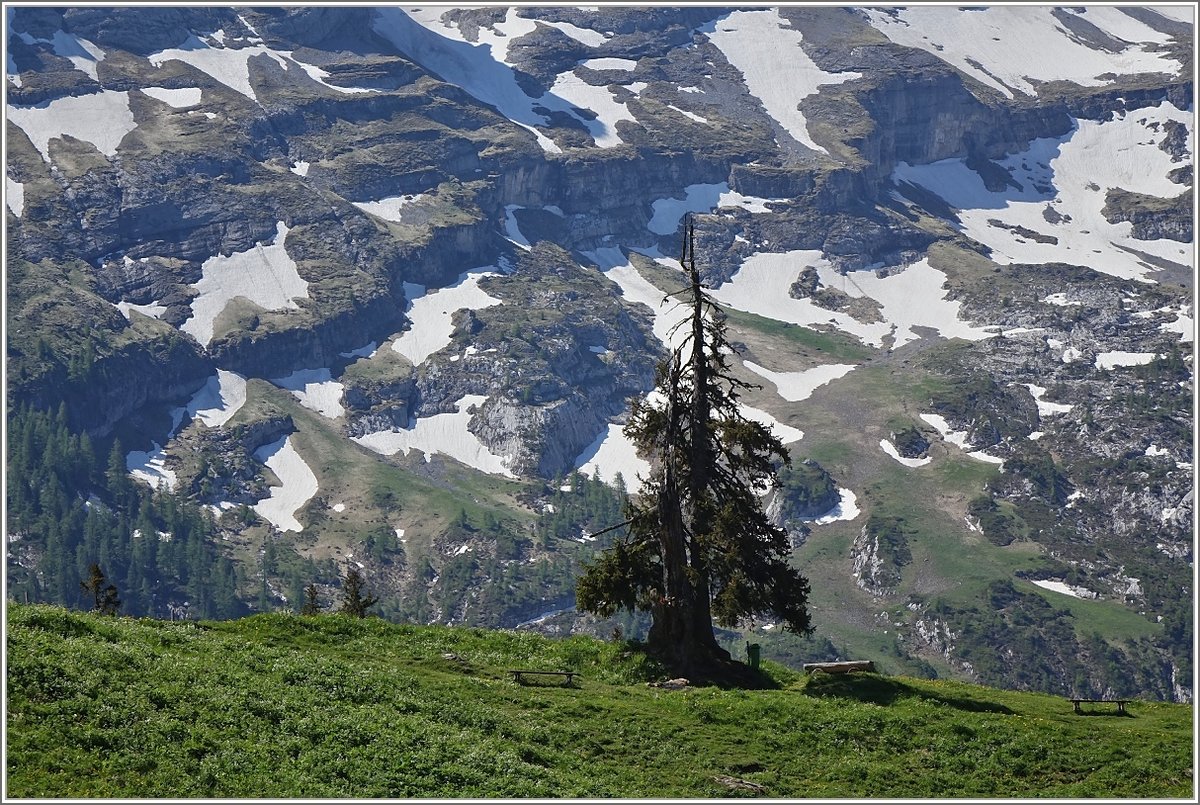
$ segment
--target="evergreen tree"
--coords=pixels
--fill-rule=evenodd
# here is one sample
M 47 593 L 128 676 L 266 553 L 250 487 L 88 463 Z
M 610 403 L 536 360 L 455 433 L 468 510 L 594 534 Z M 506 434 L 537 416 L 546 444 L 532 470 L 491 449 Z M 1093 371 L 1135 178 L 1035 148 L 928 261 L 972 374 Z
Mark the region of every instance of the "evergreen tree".
M 617 542 L 586 568 L 577 585 L 577 604 L 583 609 L 608 618 L 621 609 L 641 609 L 653 615 L 647 643 L 676 672 L 700 679 L 718 671 L 731 657 L 716 641 L 712 621 L 734 627 L 745 617 L 774 614 L 790 632 L 811 633 L 808 608 L 809 581 L 787 563 L 790 547 L 786 530 L 772 524 L 761 509 L 758 490 L 779 484 L 775 467 L 791 463 L 782 443 L 766 427 L 743 416 L 738 405 L 739 391 L 750 387 L 732 376 L 726 356 L 735 351 L 727 338 L 723 311 L 703 290 L 695 264 L 693 224 L 686 221 L 682 265 L 690 280 L 690 333 L 659 368 L 656 392 L 649 401 L 635 401 L 625 432 L 648 458 L 654 470 L 628 508 L 630 536 Z
M 321 610 L 318 595 L 318 589 L 314 583 L 311 583 L 303 589 L 304 602 L 299 614 L 306 616 L 313 616 L 319 614 Z
M 365 617 L 369 608 L 378 602 L 378 598 L 365 592 L 364 581 L 358 569 L 352 567 L 348 572 L 344 584 L 341 612 L 351 616 L 361 618 Z
M 92 563 L 89 568 L 89 576 L 87 581 L 80 581 L 80 587 L 84 593 L 92 596 L 94 604 L 93 610 L 105 615 L 116 615 L 121 605 L 116 587 L 110 583 L 106 583 L 107 579 L 98 563 Z

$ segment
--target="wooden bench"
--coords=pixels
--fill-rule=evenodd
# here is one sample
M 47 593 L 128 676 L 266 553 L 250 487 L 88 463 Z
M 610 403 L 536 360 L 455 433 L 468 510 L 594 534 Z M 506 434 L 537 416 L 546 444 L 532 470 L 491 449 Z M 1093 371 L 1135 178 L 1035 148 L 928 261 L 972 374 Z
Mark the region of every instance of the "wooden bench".
M 1116 703 L 1119 714 L 1127 714 L 1126 708 L 1126 704 L 1133 700 L 1127 699 L 1101 699 L 1071 698 L 1073 704 L 1075 713 L 1082 713 L 1080 706 L 1081 703 Z
M 875 672 L 873 661 L 862 661 L 827 662 L 815 663 L 806 663 L 802 666 L 805 672 L 811 674 L 817 671 L 828 673 L 846 673 L 860 671 Z
M 526 675 L 555 675 L 565 677 L 564 686 L 571 686 L 575 676 L 579 675 L 578 672 L 568 671 L 544 671 L 517 669 L 510 669 L 509 673 L 513 675 L 513 679 L 515 683 L 523 684 L 522 677 Z

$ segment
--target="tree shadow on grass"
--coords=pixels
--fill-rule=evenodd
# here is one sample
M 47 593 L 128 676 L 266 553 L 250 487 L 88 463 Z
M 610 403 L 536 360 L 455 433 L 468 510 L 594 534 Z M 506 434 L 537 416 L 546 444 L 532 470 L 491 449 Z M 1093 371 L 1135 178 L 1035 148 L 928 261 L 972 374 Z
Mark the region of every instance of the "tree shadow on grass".
M 822 698 L 844 698 L 881 705 L 889 705 L 901 698 L 923 699 L 966 711 L 1014 714 L 1012 710 L 1004 705 L 977 699 L 944 695 L 911 686 L 901 681 L 870 673 L 827 674 L 818 671 L 808 681 L 804 689 L 806 695 Z

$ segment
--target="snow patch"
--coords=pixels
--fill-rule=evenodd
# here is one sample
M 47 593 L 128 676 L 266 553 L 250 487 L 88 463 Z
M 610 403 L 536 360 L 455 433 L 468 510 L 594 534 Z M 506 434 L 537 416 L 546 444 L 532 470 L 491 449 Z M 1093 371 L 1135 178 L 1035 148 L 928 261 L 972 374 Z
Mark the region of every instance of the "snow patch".
M 625 143 L 617 132 L 617 124 L 622 121 L 637 121 L 624 102 L 618 101 L 609 87 L 591 85 L 571 70 L 558 75 L 550 91 L 551 95 L 564 100 L 573 106 L 594 112 L 595 118 L 583 117 L 569 109 L 573 115 L 583 123 L 599 148 L 609 148 Z M 635 94 L 646 86 L 642 83 L 639 88 L 629 87 Z
M 1030 580 L 1032 584 L 1051 591 L 1081 599 L 1098 599 L 1100 595 L 1086 588 L 1071 585 L 1059 580 Z
M 6 175 L 5 180 L 5 202 L 11 212 L 18 218 L 22 216 L 24 205 L 24 184 L 16 181 Z
M 275 385 L 287 390 L 305 407 L 318 413 L 327 418 L 334 419 L 345 414 L 341 402 L 344 387 L 342 383 L 334 381 L 329 368 L 317 368 L 296 370 L 286 377 L 275 378 L 270 381 Z
M 839 521 L 852 521 L 860 514 L 860 510 L 857 506 L 855 493 L 848 489 L 839 488 L 840 502 L 827 513 L 811 521 L 815 524 L 824 525 Z
M 740 413 L 747 419 L 764 425 L 769 428 L 784 445 L 798 441 L 803 438 L 803 431 L 780 422 L 768 412 L 740 403 L 739 407 Z
M 140 90 L 146 95 L 162 102 L 176 109 L 182 109 L 197 105 L 201 102 L 202 92 L 199 88 L 186 88 L 174 89 L 162 87 L 147 87 Z
M 330 507 L 334 512 L 341 513 L 345 511 L 346 507 L 344 503 L 338 503 L 334 504 Z
M 625 436 L 622 425 L 610 424 L 597 437 L 575 460 L 574 465 L 582 474 L 598 479 L 613 479 L 619 472 L 628 482 L 639 477 L 648 478 L 652 469 L 648 461 L 638 456 L 636 446 Z
M 402 220 L 402 208 L 423 198 L 427 194 L 412 194 L 384 198 L 377 201 L 361 202 L 351 202 L 357 207 L 363 211 L 389 221 L 398 222 Z
M 505 226 L 506 236 L 508 240 L 528 252 L 531 248 L 531 244 L 521 232 L 515 217 L 515 211 L 518 209 L 525 209 L 521 205 L 510 204 L 505 206 Z
M 477 285 L 482 278 L 497 275 L 490 266 L 465 272 L 451 285 L 428 293 L 424 286 L 405 282 L 404 289 L 408 302 L 405 312 L 412 325 L 392 343 L 392 349 L 409 360 L 415 366 L 420 365 L 431 355 L 449 345 L 454 331 L 453 314 L 461 309 L 478 310 L 501 304 L 501 300 L 491 296 Z
M 308 283 L 299 276 L 296 264 L 286 252 L 285 241 L 289 228 L 280 220 L 273 243 L 268 244 L 258 243 L 254 248 L 226 256 L 218 255 L 206 260 L 202 266 L 202 278 L 192 286 L 200 293 L 192 302 L 192 316 L 179 328 L 195 338 L 206 347 L 212 339 L 214 322 L 230 301 L 240 296 L 267 310 L 298 309 L 295 298 L 308 298 Z
M 487 473 L 512 477 L 516 477 L 507 466 L 512 458 L 495 456 L 468 428 L 475 409 L 486 401 L 487 397 L 480 395 L 467 395 L 456 401 L 457 412 L 411 419 L 408 427 L 400 430 L 380 431 L 353 438 L 356 442 L 378 453 L 391 456 L 398 452 L 408 453 L 415 449 L 423 453 L 428 462 L 436 452 L 445 455 Z
M 943 337 L 982 340 L 993 336 L 986 328 L 975 327 L 958 318 L 961 302 L 946 300 L 945 274 L 930 266 L 927 258 L 881 278 L 873 271 L 861 271 L 839 274 L 817 250 L 798 250 L 781 253 L 757 253 L 748 257 L 730 280 L 712 291 L 713 296 L 722 303 L 734 308 L 802 326 L 830 324 L 872 346 L 882 347 L 886 337 L 892 336 L 894 349 L 918 338 L 914 327 L 935 328 Z M 823 285 L 840 289 L 852 297 L 868 297 L 880 302 L 883 322 L 865 324 L 844 313 L 833 312 L 815 305 L 810 299 L 794 299 L 788 291 L 805 265 L 815 266 Z
M 509 42 L 536 29 L 536 22 L 519 17 L 515 8 L 510 8 L 504 21 L 478 31 L 478 44 L 469 43 L 457 28 L 441 19 L 446 9 L 438 7 L 422 8 L 381 8 L 374 11 L 373 30 L 415 61 L 484 102 L 493 105 L 507 118 L 533 133 L 545 152 L 560 153 L 561 149 L 535 127 L 549 124 L 547 118 L 534 109 L 536 105 L 550 112 L 561 111 L 574 114 L 568 102 L 549 93 L 535 99 L 526 94 L 517 82 L 514 70 L 506 61 Z
M 310 165 L 309 161 L 298 160 L 288 169 L 298 176 L 307 177 Z
M 1067 301 L 1067 294 L 1064 292 L 1058 292 L 1045 297 L 1041 302 L 1057 306 L 1076 306 L 1080 304 L 1079 302 L 1071 302 Z
M 1187 305 L 1182 305 L 1175 312 L 1177 317 L 1172 321 L 1164 323 L 1159 328 L 1164 332 L 1181 334 L 1180 341 L 1190 343 L 1194 341 L 1195 324 Z
M 670 198 L 659 199 L 652 202 L 652 216 L 646 227 L 652 232 L 661 235 L 673 234 L 677 229 L 684 215 L 690 212 L 707 212 L 724 207 L 740 207 L 752 213 L 769 212 L 768 203 L 786 201 L 780 198 L 772 199 L 747 196 L 735 191 L 730 190 L 727 182 L 712 184 L 693 184 L 684 188 L 685 195 L 684 199 Z
M 198 419 L 209 428 L 220 427 L 229 421 L 245 403 L 247 398 L 247 382 L 245 377 L 227 370 L 218 370 L 216 374 L 208 379 L 203 387 L 195 393 L 183 410 L 190 417 Z
M 1004 459 L 992 456 L 982 451 L 971 451 L 967 439 L 967 431 L 952 431 L 947 421 L 943 416 L 935 414 L 919 414 L 920 418 L 935 428 L 945 441 L 952 443 L 964 450 L 969 457 L 982 462 L 1003 465 Z
M 631 302 L 645 304 L 654 314 L 652 329 L 656 337 L 670 349 L 676 349 L 688 335 L 678 324 L 688 318 L 687 308 L 667 295 L 643 277 L 619 248 L 610 247 L 582 253 L 589 259 L 596 263 L 605 276 L 619 286 L 624 297 Z
M 923 466 L 931 462 L 932 458 L 929 456 L 917 459 L 902 457 L 895 446 L 890 440 L 882 439 L 879 444 L 882 450 L 898 462 L 905 466 L 913 468 Z
M 254 457 L 265 464 L 281 482 L 281 486 L 271 487 L 269 496 L 253 506 L 254 511 L 281 531 L 303 531 L 303 526 L 296 518 L 294 514 L 318 492 L 317 478 L 296 450 L 290 434 L 255 451 Z
M 139 305 L 123 301 L 114 305 L 123 316 L 128 320 L 132 320 L 131 312 L 136 312 L 151 318 L 160 319 L 167 310 L 165 306 L 157 303 L 143 304 Z
M 1095 367 L 1101 370 L 1142 365 L 1148 364 L 1158 356 L 1154 353 L 1138 353 L 1119 351 L 1110 351 L 1097 354 L 1095 358 Z
M 633 71 L 638 63 L 634 60 L 621 58 L 594 58 L 580 62 L 580 66 L 596 70 L 614 70 Z
M 1014 90 L 1028 96 L 1037 96 L 1036 83 L 1062 80 L 1085 86 L 1101 86 L 1111 83 L 1116 74 L 1151 73 L 1177 74 L 1182 67 L 1177 61 L 1146 46 L 1161 42 L 1157 33 L 1142 25 L 1135 41 L 1116 54 L 1092 48 L 1075 37 L 1053 16 L 1051 7 L 1019 6 L 960 7 L 926 6 L 895 9 L 891 11 L 864 10 L 872 25 L 897 44 L 923 49 L 1011 99 Z M 1111 15 L 1103 17 L 1090 7 L 1080 17 L 1101 27 L 1114 24 Z M 1130 23 L 1117 29 L 1134 36 L 1131 17 Z
M 362 347 L 346 352 L 340 352 L 339 356 L 345 358 L 370 358 L 374 356 L 378 347 L 377 342 L 373 341 Z
M 147 484 L 154 489 L 165 489 L 173 492 L 177 483 L 176 473 L 166 467 L 166 455 L 164 449 L 155 441 L 150 451 L 130 451 L 126 456 L 126 468 L 130 475 Z
M 1076 119 L 1074 130 L 1063 137 L 1035 139 L 1026 151 L 997 160 L 1021 187 L 994 192 L 986 188 L 980 175 L 966 166 L 964 159 L 950 159 L 916 167 L 900 162 L 893 175 L 895 179 L 923 186 L 956 208 L 963 232 L 992 249 L 991 259 L 998 264 L 1062 262 L 1086 266 L 1119 278 L 1149 282 L 1156 269 L 1133 251 L 1186 266 L 1194 266 L 1194 246 L 1168 239 L 1140 240 L 1132 237 L 1133 223 L 1110 223 L 1102 213 L 1109 189 L 1120 189 L 1165 199 L 1177 197 L 1182 189 L 1167 177 L 1178 165 L 1159 145 L 1167 135 L 1166 122 L 1173 121 L 1193 126 L 1193 114 L 1166 103 L 1102 120 Z M 1051 304 L 1067 304 L 1065 296 L 1055 294 L 1045 300 Z M 1047 220 L 1048 210 L 1055 222 Z
M 7 106 L 6 118 L 24 131 L 46 162 L 50 164 L 49 143 L 52 139 L 68 136 L 90 143 L 106 156 L 114 157 L 121 140 L 137 126 L 129 105 L 129 92 L 104 90 L 93 94 L 63 97 L 31 106 Z
M 797 402 L 807 399 L 818 388 L 844 376 L 856 368 L 856 365 L 836 364 L 829 364 L 794 372 L 774 372 L 750 361 L 743 361 L 746 368 L 774 384 L 780 397 L 790 402 Z
M 667 104 L 667 107 L 698 123 L 705 124 L 709 123 L 708 119 L 689 111 L 680 108 L 671 104 Z
M 827 153 L 825 148 L 815 143 L 809 133 L 806 119 L 798 107 L 803 99 L 817 92 L 822 85 L 837 84 L 862 77 L 856 72 L 829 73 L 821 70 L 801 47 L 802 33 L 781 17 L 777 8 L 759 11 L 734 11 L 706 30 L 709 40 L 724 53 L 728 61 L 742 73 L 751 95 L 760 99 L 768 114 L 799 142 L 816 152 Z
M 1042 400 L 1042 396 L 1046 393 L 1047 389 L 1033 384 L 1024 384 L 1029 390 L 1037 405 L 1038 411 L 1040 417 L 1057 414 L 1066 413 L 1072 410 L 1074 406 L 1069 404 L 1054 403 Z

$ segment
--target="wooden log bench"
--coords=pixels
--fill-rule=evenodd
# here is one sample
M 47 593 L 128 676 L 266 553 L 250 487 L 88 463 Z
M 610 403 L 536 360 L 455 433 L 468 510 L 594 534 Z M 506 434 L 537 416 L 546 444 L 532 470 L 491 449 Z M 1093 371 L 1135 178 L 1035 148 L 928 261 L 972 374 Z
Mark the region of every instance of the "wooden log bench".
M 513 677 L 513 681 L 519 684 L 523 684 L 523 677 L 529 675 L 559 676 L 566 677 L 563 686 L 572 686 L 574 677 L 579 675 L 579 672 L 569 671 L 545 671 L 518 669 L 510 669 L 509 672 Z
M 1119 714 L 1127 714 L 1126 706 L 1132 699 L 1099 699 L 1077 698 L 1071 698 L 1075 714 L 1083 712 L 1080 707 L 1081 703 L 1115 703 Z
M 873 661 L 861 661 L 826 662 L 806 663 L 802 666 L 805 672 L 811 674 L 818 671 L 832 674 L 836 673 L 865 672 L 875 672 Z

